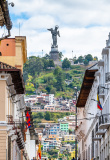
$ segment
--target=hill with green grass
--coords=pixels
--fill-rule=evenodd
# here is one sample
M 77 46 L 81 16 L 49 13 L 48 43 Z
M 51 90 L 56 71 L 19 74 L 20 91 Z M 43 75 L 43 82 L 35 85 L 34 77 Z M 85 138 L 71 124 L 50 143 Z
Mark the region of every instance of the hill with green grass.
M 26 63 L 24 65 L 23 77 L 24 77 L 26 92 L 26 94 L 29 95 L 42 92 L 50 94 L 55 94 L 56 97 L 63 97 L 64 99 L 67 98 L 69 99 L 73 97 L 74 91 L 74 87 L 78 86 L 77 87 L 79 91 L 82 83 L 83 77 L 86 67 L 87 66 L 81 65 L 73 65 L 71 66 L 69 61 L 66 57 L 66 61 L 64 61 L 63 68 L 58 67 L 60 66 L 55 67 L 53 60 L 51 60 L 46 57 L 41 58 L 39 57 L 32 56 L 28 58 Z

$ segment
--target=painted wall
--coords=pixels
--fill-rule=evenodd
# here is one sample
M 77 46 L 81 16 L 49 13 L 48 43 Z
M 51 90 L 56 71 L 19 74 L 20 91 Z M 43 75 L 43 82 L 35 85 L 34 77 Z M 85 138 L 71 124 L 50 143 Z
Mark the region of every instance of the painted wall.
M 18 37 L 6 39 L 1 41 L 0 50 L 1 54 L 0 59 L 0 61 L 10 65 L 19 69 L 23 70 L 23 65 L 26 61 L 27 57 L 27 50 L 26 41 L 26 37 L 18 36 Z

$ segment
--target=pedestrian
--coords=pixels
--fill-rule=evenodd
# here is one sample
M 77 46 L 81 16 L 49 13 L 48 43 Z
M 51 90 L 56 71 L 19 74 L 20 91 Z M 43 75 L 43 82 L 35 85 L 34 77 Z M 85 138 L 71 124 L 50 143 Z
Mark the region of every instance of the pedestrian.
M 74 156 L 72 160 L 75 160 Z

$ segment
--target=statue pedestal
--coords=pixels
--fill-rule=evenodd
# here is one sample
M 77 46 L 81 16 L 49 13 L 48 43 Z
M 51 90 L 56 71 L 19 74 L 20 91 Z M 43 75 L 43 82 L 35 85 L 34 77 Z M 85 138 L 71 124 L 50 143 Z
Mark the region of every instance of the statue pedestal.
M 55 61 L 59 60 L 59 52 L 57 47 L 53 48 L 55 47 L 51 47 L 50 55 L 50 59 L 54 59 L 52 60 Z

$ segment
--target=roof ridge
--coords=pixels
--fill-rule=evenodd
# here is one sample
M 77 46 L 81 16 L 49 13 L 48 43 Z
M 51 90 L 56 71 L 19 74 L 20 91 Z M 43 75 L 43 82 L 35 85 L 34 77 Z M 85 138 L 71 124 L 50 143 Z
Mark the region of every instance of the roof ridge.
M 17 68 L 5 63 L 0 61 L 0 69 L 17 69 Z

